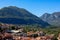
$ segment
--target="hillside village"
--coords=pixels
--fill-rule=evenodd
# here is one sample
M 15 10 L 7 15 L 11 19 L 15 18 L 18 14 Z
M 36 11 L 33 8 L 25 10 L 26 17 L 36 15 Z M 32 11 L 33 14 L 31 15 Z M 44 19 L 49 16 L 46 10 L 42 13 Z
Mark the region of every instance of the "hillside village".
M 31 30 L 32 31 L 26 32 L 24 32 L 24 29 L 22 27 L 18 26 L 17 29 L 15 29 L 13 28 L 17 25 L 10 24 L 6 24 L 2 23 L 0 25 L 0 40 L 60 40 L 60 32 L 56 38 L 55 35 L 56 34 L 48 34 L 42 31 L 43 30 L 37 31 L 35 31 L 35 32 Z M 12 25 L 12 29 L 8 29 L 11 27 Z M 18 28 L 19 27 L 21 28 Z

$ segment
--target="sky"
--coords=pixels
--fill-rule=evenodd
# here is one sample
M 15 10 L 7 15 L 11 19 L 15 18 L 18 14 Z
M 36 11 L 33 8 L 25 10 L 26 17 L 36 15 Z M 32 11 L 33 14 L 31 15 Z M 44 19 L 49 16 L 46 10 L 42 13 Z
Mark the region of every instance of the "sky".
M 6 7 L 9 6 L 16 6 L 20 8 L 23 8 L 27 10 L 33 14 L 39 17 L 43 15 L 45 13 L 51 13 L 56 12 L 60 12 L 60 0 L 0 0 L 0 8 Z

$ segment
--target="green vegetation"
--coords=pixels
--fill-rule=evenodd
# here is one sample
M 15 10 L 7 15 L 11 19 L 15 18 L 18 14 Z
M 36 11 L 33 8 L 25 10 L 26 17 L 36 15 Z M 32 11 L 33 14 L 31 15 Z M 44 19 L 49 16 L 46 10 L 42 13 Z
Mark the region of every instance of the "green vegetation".
M 24 27 L 23 26 L 24 32 L 35 31 L 33 32 L 40 30 L 40 26 L 39 28 L 36 24 L 35 26 L 31 25 L 28 25 Z
M 51 26 L 47 28 L 43 28 L 30 26 L 26 26 L 25 28 L 24 26 L 24 32 L 34 31 L 34 32 L 38 31 L 42 31 L 46 33 L 47 34 L 55 34 L 55 37 L 57 37 L 60 32 L 60 27 L 55 26 Z
M 9 29 L 11 30 L 15 30 L 17 28 L 14 26 L 10 26 Z

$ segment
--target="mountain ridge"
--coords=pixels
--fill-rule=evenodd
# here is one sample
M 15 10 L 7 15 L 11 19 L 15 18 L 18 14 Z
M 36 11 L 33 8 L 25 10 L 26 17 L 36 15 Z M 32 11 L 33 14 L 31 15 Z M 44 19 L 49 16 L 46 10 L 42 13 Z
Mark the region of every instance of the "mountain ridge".
M 20 8 L 12 6 L 8 6 L 10 7 L 5 7 L 0 9 L 0 22 L 6 23 L 10 23 L 15 24 L 13 23 L 20 24 L 38 24 L 44 26 L 50 25 L 46 22 L 45 22 L 38 17 L 34 15 L 25 9 Z
M 60 26 L 60 12 L 55 12 L 51 14 L 48 13 L 49 15 L 44 14 L 40 17 L 43 21 L 47 22 L 52 25 L 56 26 Z

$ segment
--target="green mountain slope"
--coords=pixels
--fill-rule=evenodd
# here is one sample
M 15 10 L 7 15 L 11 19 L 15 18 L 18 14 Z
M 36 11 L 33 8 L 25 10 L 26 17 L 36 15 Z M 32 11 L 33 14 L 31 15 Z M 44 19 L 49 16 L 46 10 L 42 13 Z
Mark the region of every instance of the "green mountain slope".
M 0 22 L 4 23 L 15 24 L 38 24 L 42 26 L 47 26 L 50 25 L 46 22 L 45 22 L 39 18 L 28 11 L 26 9 L 20 8 L 13 6 L 8 6 L 10 7 L 5 7 L 0 9 Z

